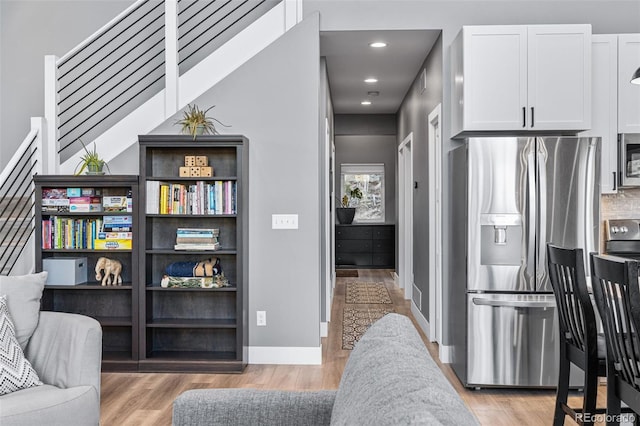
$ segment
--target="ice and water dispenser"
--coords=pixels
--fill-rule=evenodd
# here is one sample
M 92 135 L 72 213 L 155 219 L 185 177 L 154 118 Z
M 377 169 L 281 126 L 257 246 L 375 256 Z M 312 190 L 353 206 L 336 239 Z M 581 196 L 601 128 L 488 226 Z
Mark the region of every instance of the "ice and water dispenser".
M 481 265 L 508 265 L 517 266 L 521 264 L 522 252 L 522 219 L 520 214 L 481 214 L 480 218 L 481 232 Z

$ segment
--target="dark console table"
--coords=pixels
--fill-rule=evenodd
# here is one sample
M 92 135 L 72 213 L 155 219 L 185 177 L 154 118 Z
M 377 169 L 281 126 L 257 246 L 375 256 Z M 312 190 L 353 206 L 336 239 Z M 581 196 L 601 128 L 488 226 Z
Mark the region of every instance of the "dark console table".
M 347 225 L 337 224 L 335 231 L 335 246 L 336 268 L 378 268 L 395 269 L 395 225 L 379 224 L 351 224 Z

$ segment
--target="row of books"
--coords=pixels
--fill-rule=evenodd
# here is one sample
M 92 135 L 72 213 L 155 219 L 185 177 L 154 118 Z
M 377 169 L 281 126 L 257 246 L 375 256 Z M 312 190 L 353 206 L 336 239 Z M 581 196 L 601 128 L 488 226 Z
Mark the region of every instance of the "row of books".
M 132 216 L 104 216 L 100 218 L 78 218 L 58 216 L 52 216 L 42 220 L 42 249 L 132 249 Z
M 132 212 L 132 197 L 130 189 L 126 195 L 119 195 L 103 193 L 101 188 L 44 188 L 42 191 L 42 200 L 41 204 L 43 212 Z M 107 192 L 106 187 L 103 191 Z
M 225 214 L 237 214 L 236 189 L 236 181 L 198 181 L 193 184 L 168 183 L 159 181 L 146 181 L 146 214 L 198 214 L 202 215 Z
M 220 244 L 218 240 L 219 234 L 219 229 L 215 228 L 178 228 L 176 232 L 176 243 L 174 247 L 175 250 L 217 250 L 220 248 Z

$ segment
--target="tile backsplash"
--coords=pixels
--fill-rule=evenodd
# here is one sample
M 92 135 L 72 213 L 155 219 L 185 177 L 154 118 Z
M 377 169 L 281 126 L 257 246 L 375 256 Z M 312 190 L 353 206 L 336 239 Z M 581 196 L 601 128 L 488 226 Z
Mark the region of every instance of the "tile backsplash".
M 606 194 L 601 196 L 601 243 L 600 251 L 605 252 L 604 248 L 606 240 L 606 236 L 604 222 L 609 219 L 635 219 L 640 218 L 640 188 L 635 188 L 631 189 L 619 189 L 617 194 Z
M 640 188 L 634 188 L 632 189 L 620 189 L 617 194 L 607 194 L 601 196 L 601 217 L 602 221 L 609 219 L 635 219 L 640 218 Z

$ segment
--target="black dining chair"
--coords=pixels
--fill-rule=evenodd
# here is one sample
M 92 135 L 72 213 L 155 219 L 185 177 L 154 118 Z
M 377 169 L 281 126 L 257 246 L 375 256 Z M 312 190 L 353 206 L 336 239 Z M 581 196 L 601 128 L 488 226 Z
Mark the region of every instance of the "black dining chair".
M 606 354 L 605 339 L 603 335 L 598 335 L 595 313 L 587 288 L 583 256 L 583 250 L 564 248 L 551 244 L 547 244 L 547 261 L 550 279 L 556 301 L 558 313 L 560 351 L 559 374 L 553 426 L 563 425 L 567 414 L 580 425 L 592 425 L 596 414 L 605 412 L 604 408 L 596 408 L 598 377 L 606 377 Z M 581 409 L 569 407 L 567 400 L 569 391 L 570 373 L 572 363 L 584 371 L 583 402 Z
M 607 347 L 607 425 L 619 425 L 621 418 L 621 402 L 625 403 L 634 413 L 634 423 L 639 425 L 640 401 L 640 331 L 640 287 L 638 273 L 638 261 L 599 255 L 591 253 L 592 286 L 597 308 L 603 321 Z

